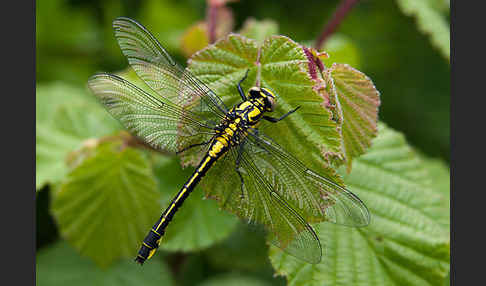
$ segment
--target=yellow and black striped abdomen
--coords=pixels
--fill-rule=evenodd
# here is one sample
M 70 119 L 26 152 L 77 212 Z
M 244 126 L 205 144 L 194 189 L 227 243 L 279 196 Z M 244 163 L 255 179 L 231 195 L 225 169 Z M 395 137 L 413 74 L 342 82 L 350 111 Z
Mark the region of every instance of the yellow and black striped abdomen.
M 217 157 L 213 157 L 208 154 L 204 157 L 199 165 L 192 175 L 184 185 L 172 201 L 168 208 L 164 212 L 159 219 L 154 225 L 145 238 L 135 260 L 142 265 L 146 260 L 152 257 L 159 245 L 166 228 L 172 219 L 177 210 L 206 173 L 214 163 L 223 153 L 219 153 Z M 215 143 L 210 147 L 214 148 Z

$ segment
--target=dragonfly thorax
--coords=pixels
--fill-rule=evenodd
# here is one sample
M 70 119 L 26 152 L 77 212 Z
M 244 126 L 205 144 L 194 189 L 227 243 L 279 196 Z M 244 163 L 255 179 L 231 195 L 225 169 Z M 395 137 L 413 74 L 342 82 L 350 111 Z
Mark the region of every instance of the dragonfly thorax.
M 236 105 L 228 114 L 229 120 L 239 118 L 242 120 L 238 121 L 239 125 L 243 128 L 255 125 L 259 122 L 263 115 L 267 110 L 265 103 L 262 98 L 253 98 Z
M 216 156 L 227 151 L 227 149 L 233 146 L 239 145 L 242 139 L 247 136 L 247 130 L 250 128 L 255 128 L 255 125 L 259 122 L 263 115 L 268 109 L 263 98 L 264 97 L 252 97 L 247 100 L 240 103 L 233 107 L 226 115 L 224 119 L 216 128 L 219 132 L 219 133 L 214 140 L 215 145 L 213 145 L 210 152 L 212 156 Z

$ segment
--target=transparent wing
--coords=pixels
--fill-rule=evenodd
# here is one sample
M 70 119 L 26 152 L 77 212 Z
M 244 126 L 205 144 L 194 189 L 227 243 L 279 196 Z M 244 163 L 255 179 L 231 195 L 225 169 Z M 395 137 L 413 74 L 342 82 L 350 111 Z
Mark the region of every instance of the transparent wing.
M 128 18 L 121 17 L 114 20 L 113 25 L 115 36 L 123 53 L 127 58 L 131 66 L 142 80 L 157 93 L 175 104 L 185 109 L 203 116 L 215 122 L 219 122 L 222 117 L 226 114 L 228 110 L 220 98 L 203 83 L 195 77 L 187 70 L 185 70 L 179 66 L 157 40 L 145 27 L 133 20 Z
M 298 212 L 293 209 L 281 196 L 273 190 L 270 182 L 251 159 L 245 148 L 236 147 L 229 150 L 210 170 L 207 177 L 201 182 L 207 195 L 220 201 L 220 205 L 225 209 L 234 213 L 251 225 L 263 225 L 267 231 L 270 242 L 284 251 L 298 258 L 311 263 L 319 263 L 322 255 L 321 243 L 313 229 Z M 244 182 L 242 187 L 240 178 L 236 170 L 236 163 L 238 159 L 240 164 L 238 169 Z M 211 183 L 214 175 L 218 178 Z
M 205 121 L 197 115 L 187 111 L 182 108 L 163 98 L 153 96 L 120 77 L 108 74 L 97 74 L 90 78 L 88 82 L 88 86 L 91 90 L 101 101 L 107 110 L 117 119 L 134 135 L 138 137 L 156 149 L 162 149 L 171 152 L 177 152 L 195 143 L 207 142 L 214 134 L 214 126 L 212 122 Z
M 358 197 L 348 190 L 340 186 L 331 180 L 309 169 L 301 162 L 271 139 L 260 132 L 258 134 L 251 130 L 247 138 L 247 143 L 245 147 L 250 155 L 251 159 L 256 165 L 261 167 L 264 176 L 272 181 L 272 185 L 276 192 L 288 201 L 308 219 L 322 217 L 326 220 L 337 224 L 356 227 L 362 227 L 368 225 L 370 221 L 370 215 L 366 206 Z
M 276 190 L 271 178 L 265 176 L 257 162 L 254 162 L 250 153 L 244 149 L 240 154 L 240 172 L 243 178 L 243 199 L 247 205 L 243 209 L 247 212 L 245 216 L 249 221 L 264 224 L 269 232 L 270 241 L 275 245 L 290 254 L 305 261 L 312 263 L 318 263 L 321 261 L 322 251 L 321 244 L 314 230 L 306 221 Z

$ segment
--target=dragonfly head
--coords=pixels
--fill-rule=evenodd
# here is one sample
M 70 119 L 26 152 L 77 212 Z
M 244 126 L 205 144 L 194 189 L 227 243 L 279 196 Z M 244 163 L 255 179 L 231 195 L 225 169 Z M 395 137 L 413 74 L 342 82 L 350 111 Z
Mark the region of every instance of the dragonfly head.
M 275 94 L 268 89 L 265 88 L 253 87 L 249 90 L 249 98 L 255 100 L 260 99 L 263 101 L 265 108 L 267 112 L 270 112 L 274 111 L 276 104 L 276 98 Z

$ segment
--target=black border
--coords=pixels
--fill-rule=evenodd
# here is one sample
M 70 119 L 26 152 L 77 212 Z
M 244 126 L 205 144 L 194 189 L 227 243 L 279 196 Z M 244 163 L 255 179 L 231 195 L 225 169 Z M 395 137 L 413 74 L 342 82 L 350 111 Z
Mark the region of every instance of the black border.
M 485 154 L 486 142 L 485 138 L 486 94 L 485 88 L 486 78 L 486 46 L 484 42 L 486 25 L 485 6 L 483 1 L 469 1 L 451 0 L 451 269 L 450 276 L 452 285 L 481 285 L 485 283 L 484 273 L 485 247 L 486 240 L 485 229 L 486 208 L 485 203 L 485 183 L 480 180 L 485 179 Z
M 1 175 L 2 181 L 2 205 L 0 214 L 2 218 L 2 255 L 5 266 L 2 267 L 2 284 L 27 285 L 35 285 L 35 252 L 36 248 L 35 209 L 36 196 L 35 179 L 35 47 L 36 40 L 35 31 L 35 1 L 9 1 L 2 4 L 2 50 L 1 59 L 2 83 L 0 108 L 1 118 L 0 122 L 2 143 L 1 155 L 2 169 Z

